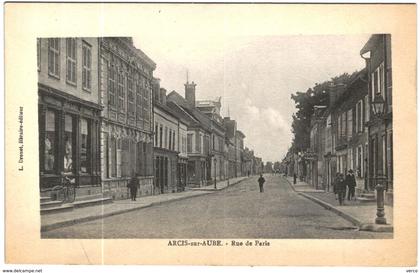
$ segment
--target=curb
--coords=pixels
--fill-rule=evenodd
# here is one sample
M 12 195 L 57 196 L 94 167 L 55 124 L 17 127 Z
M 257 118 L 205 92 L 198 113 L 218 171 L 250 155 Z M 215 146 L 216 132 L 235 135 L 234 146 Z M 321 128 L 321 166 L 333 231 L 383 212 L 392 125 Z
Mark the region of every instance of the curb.
M 302 192 L 297 191 L 290 181 L 286 178 L 286 179 L 288 183 L 297 194 L 302 196 L 318 204 L 326 209 L 331 211 L 335 213 L 358 227 L 360 232 L 361 231 L 382 232 L 393 232 L 393 226 L 391 225 L 381 225 L 365 223 L 362 222 L 353 216 L 349 214 L 344 212 L 330 204 L 310 195 Z
M 300 192 L 298 192 L 298 194 L 320 205 L 328 210 L 332 211 L 350 222 L 355 225 L 359 226 L 363 223 L 356 218 L 336 208 L 328 203 L 323 201 L 319 199 L 304 193 Z
M 214 192 L 221 191 L 229 187 L 237 184 L 247 179 L 244 178 L 224 188 L 210 191 L 203 191 L 202 193 L 191 195 L 184 196 L 179 198 L 170 199 L 170 200 L 152 202 L 152 203 L 137 207 L 112 212 L 100 215 L 95 215 L 77 218 L 77 219 L 66 220 L 64 221 L 51 224 L 43 225 L 41 227 L 41 232 L 49 231 L 55 229 L 62 227 L 69 226 L 77 224 L 91 221 L 109 217 L 139 210 L 157 205 L 183 200 L 191 198 L 210 194 Z

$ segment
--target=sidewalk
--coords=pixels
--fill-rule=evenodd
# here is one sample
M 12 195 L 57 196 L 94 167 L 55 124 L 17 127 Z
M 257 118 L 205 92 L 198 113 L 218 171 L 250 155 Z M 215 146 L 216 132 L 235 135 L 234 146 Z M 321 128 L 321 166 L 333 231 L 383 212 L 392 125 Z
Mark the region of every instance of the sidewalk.
M 385 206 L 385 216 L 387 221 L 387 225 L 380 225 L 374 224 L 377 209 L 376 202 L 370 203 L 361 203 L 358 201 L 345 201 L 345 206 L 339 206 L 338 201 L 335 197 L 335 194 L 330 192 L 326 192 L 322 190 L 314 190 L 311 186 L 304 182 L 299 182 L 294 185 L 293 182 L 293 178 L 287 176 L 287 180 L 295 192 L 317 203 L 327 209 L 332 211 L 341 216 L 355 225 L 359 226 L 359 230 L 381 232 L 393 232 L 393 208 L 390 206 Z
M 152 206 L 170 202 L 194 197 L 213 193 L 224 189 L 228 187 L 228 180 L 217 182 L 217 190 L 214 189 L 214 185 L 198 188 L 191 189 L 184 192 L 163 194 L 150 196 L 138 197 L 136 202 L 128 199 L 122 200 L 114 200 L 113 203 L 80 208 L 65 212 L 41 215 L 41 232 L 65 226 L 73 225 L 79 223 L 95 220 L 145 208 Z M 229 180 L 229 186 L 239 183 L 248 178 L 249 177 L 237 177 Z

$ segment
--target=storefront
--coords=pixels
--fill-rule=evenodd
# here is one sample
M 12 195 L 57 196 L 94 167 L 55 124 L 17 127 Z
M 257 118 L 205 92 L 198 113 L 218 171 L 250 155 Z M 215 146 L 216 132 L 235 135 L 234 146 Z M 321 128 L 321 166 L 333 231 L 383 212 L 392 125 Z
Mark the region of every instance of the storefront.
M 100 186 L 100 158 L 99 119 L 101 107 L 94 103 L 87 101 L 53 88 L 39 84 L 39 151 L 40 173 L 40 189 L 50 188 L 61 183 L 63 177 L 75 178 L 77 186 Z

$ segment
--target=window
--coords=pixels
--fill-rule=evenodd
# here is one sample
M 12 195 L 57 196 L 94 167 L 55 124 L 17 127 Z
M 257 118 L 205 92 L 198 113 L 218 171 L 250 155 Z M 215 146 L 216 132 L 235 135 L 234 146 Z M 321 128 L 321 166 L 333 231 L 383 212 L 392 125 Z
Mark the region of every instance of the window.
M 60 78 L 60 39 L 58 38 L 49 38 L 48 41 L 48 74 L 57 78 Z
M 40 38 L 37 38 L 37 67 L 39 72 L 42 69 L 40 68 L 41 62 L 41 42 Z
M 90 172 L 90 163 L 89 165 L 90 157 L 90 134 L 89 121 L 83 118 L 79 121 L 81 121 L 80 125 L 81 125 L 80 129 L 81 133 L 81 139 L 80 160 L 80 170 L 82 173 L 86 173 Z
M 173 130 L 169 129 L 169 144 L 168 149 L 172 149 L 172 131 Z
M 154 138 L 155 141 L 154 146 L 157 147 L 158 145 L 158 132 L 159 134 L 158 129 L 158 124 L 155 124 L 155 140 Z
M 384 79 L 384 63 L 381 63 L 377 68 L 372 74 L 371 79 L 372 99 L 373 99 L 376 93 L 380 93 L 383 97 L 384 95 L 384 90 L 385 86 Z
M 201 153 L 201 138 L 200 133 L 197 132 L 196 135 L 196 142 L 195 144 L 196 148 L 196 152 Z
M 347 135 L 348 139 L 350 139 L 353 133 L 353 109 L 349 109 L 351 110 L 348 110 L 347 115 Z
M 168 129 L 169 128 L 165 127 L 164 138 L 164 148 L 169 148 L 168 145 Z
M 163 128 L 164 127 L 160 126 L 160 131 L 159 146 L 161 148 L 163 148 Z
M 135 101 L 133 85 L 133 80 L 131 76 L 128 76 L 127 78 L 127 82 L 128 100 L 128 112 L 129 114 L 134 115 L 135 110 L 134 105 Z
M 116 106 L 116 74 L 115 67 L 112 65 L 109 66 L 108 85 L 109 101 L 109 105 L 114 106 Z
M 76 84 L 76 55 L 77 57 L 76 50 L 76 39 L 74 38 L 66 38 L 66 81 L 69 83 Z
M 175 131 L 172 132 L 173 136 L 172 139 L 173 141 L 173 145 L 172 150 L 175 150 L 176 146 L 176 142 Z
M 136 82 L 136 105 L 137 119 L 140 120 L 144 117 L 143 116 L 142 111 L 143 111 L 142 106 L 142 95 L 141 84 L 139 80 L 137 81 Z M 156 137 L 156 141 L 155 145 L 157 146 L 157 139 Z M 158 132 L 157 128 L 156 130 L 156 134 Z
M 342 128 L 341 119 L 341 114 L 338 118 L 337 128 L 338 136 L 339 140 L 341 137 L 341 126 Z
M 117 83 L 118 93 L 118 108 L 120 112 L 123 112 L 125 109 L 125 100 L 124 81 L 124 77 L 123 72 L 124 71 L 120 70 L 118 72 L 118 79 Z
M 65 173 L 72 173 L 74 168 L 73 159 L 74 144 L 75 138 L 73 135 L 73 119 L 71 115 L 65 115 L 64 123 L 65 121 L 64 130 L 64 156 L 63 165 L 64 163 L 63 169 Z
M 83 89 L 88 90 L 92 89 L 91 88 L 91 73 L 92 67 L 91 60 L 92 62 L 91 50 L 91 46 L 85 42 L 83 42 L 82 51 L 82 85 Z
M 151 87 L 148 86 L 150 85 L 147 85 L 148 87 L 145 87 L 143 90 L 143 101 L 142 105 L 143 109 L 143 116 L 145 123 L 145 125 L 144 125 L 146 129 L 148 128 L 150 121 L 150 110 L 151 112 L 150 104 L 149 99 L 150 101 Z M 145 83 L 148 81 L 144 80 Z M 146 86 L 146 84 L 144 85 Z
M 193 136 L 192 134 L 188 134 L 187 137 L 187 152 L 190 153 L 192 152 L 192 140 Z
M 44 146 L 45 144 L 44 151 L 44 171 L 47 173 L 51 173 L 54 171 L 56 162 L 56 149 L 57 141 L 56 118 L 56 113 L 47 109 L 45 119 L 45 133 Z

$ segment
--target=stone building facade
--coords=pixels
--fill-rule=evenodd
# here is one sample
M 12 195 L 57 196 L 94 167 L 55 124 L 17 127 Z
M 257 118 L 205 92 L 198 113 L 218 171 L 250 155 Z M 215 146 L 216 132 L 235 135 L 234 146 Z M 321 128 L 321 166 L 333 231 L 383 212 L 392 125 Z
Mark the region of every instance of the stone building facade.
M 106 37 L 98 39 L 100 49 L 99 56 L 99 92 L 100 104 L 103 108 L 101 119 L 101 158 L 102 180 L 104 191 L 110 191 L 114 199 L 128 198 L 127 182 L 134 174 L 139 178 L 140 186 L 138 190 L 138 195 L 150 195 L 154 193 L 153 152 L 153 141 L 152 86 L 153 72 L 156 66 L 154 62 L 140 50 L 135 47 L 131 38 L 123 37 Z

